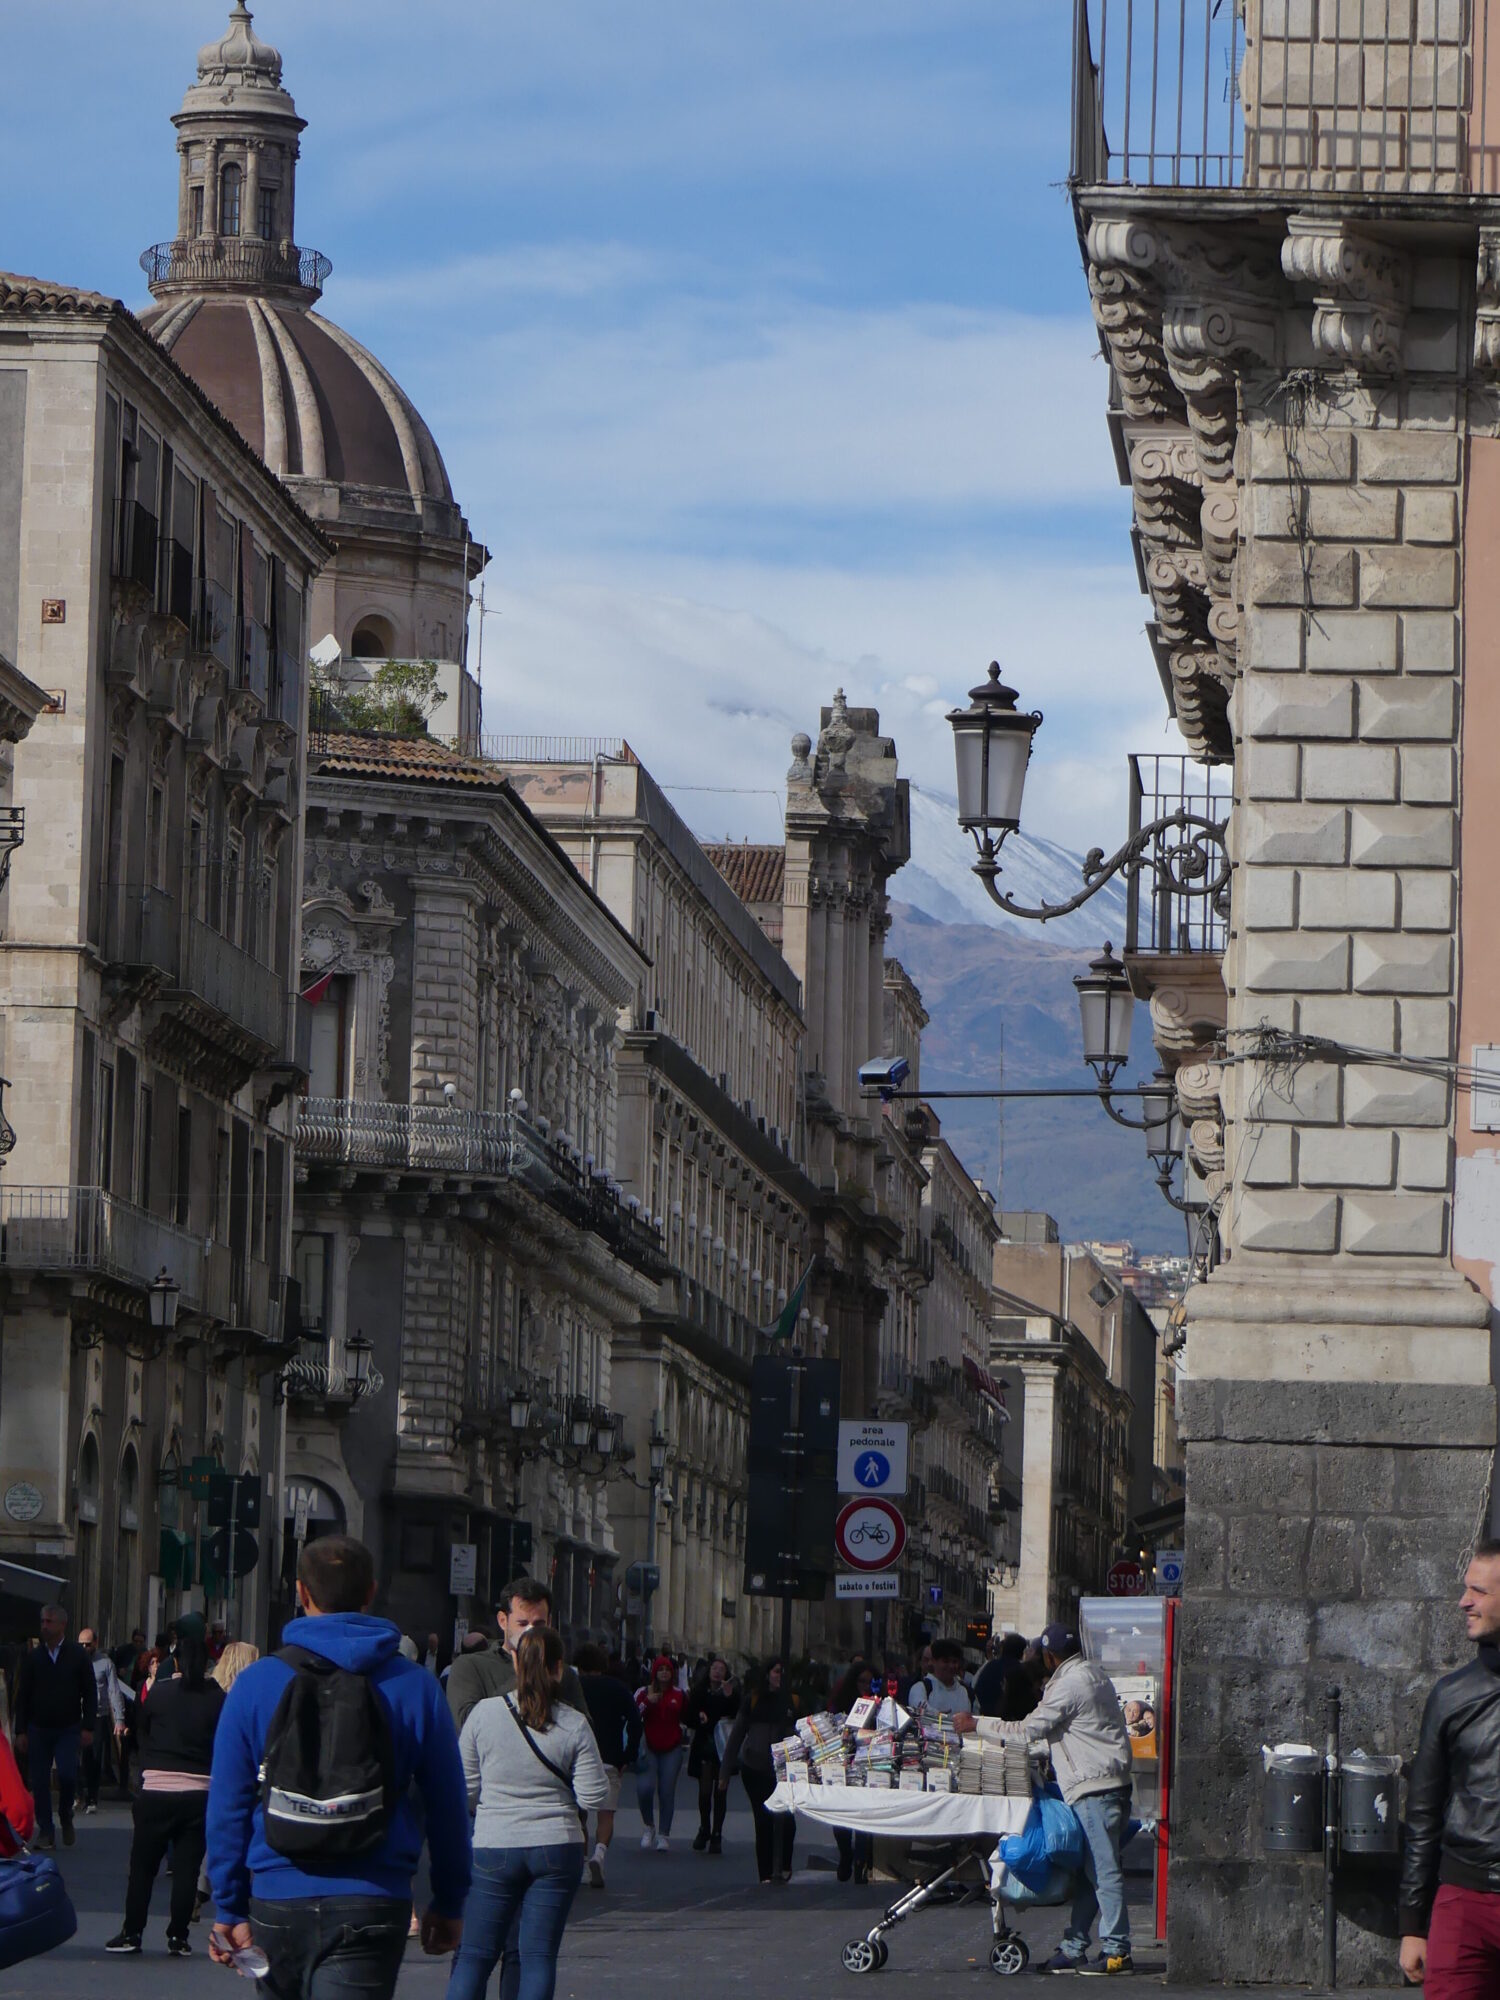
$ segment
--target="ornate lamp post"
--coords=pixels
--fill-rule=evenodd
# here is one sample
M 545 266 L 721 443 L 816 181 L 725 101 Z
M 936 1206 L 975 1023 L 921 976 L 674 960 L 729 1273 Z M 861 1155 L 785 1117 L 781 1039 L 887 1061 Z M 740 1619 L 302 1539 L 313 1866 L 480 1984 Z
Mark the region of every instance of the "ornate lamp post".
M 653 1628 L 652 1612 L 655 1584 L 654 1579 L 657 1555 L 657 1531 L 661 1489 L 666 1464 L 669 1440 L 661 1430 L 659 1411 L 655 1416 L 648 1442 L 650 1480 L 648 1498 L 646 1569 L 642 1594 L 642 1649 L 649 1659 L 651 1651 Z
M 176 1325 L 181 1288 L 163 1266 L 148 1290 L 148 1304 L 150 1321 L 153 1331 L 169 1334 Z

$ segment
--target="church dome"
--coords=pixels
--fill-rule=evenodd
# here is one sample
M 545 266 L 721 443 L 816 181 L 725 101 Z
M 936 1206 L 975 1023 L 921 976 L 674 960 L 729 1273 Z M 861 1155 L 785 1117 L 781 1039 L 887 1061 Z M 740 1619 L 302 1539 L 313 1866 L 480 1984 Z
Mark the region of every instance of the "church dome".
M 269 297 L 202 294 L 171 298 L 145 315 L 144 323 L 277 474 L 360 488 L 382 488 L 452 504 L 453 493 L 443 461 L 426 423 L 382 364 L 333 321 L 302 306 Z
M 235 75 L 247 78 L 268 78 L 273 85 L 280 85 L 282 68 L 280 52 L 254 35 L 251 12 L 242 0 L 236 0 L 226 33 L 200 50 L 197 63 L 198 76 L 201 82 L 224 83 Z

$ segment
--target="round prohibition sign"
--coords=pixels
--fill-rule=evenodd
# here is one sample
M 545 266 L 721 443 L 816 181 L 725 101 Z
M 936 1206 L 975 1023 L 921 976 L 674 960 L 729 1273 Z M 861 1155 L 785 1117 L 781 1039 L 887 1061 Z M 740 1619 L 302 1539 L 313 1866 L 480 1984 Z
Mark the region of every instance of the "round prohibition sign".
M 898 1562 L 906 1545 L 907 1533 L 904 1517 L 892 1502 L 876 1496 L 863 1496 L 851 1500 L 839 1513 L 834 1531 L 837 1553 L 851 1569 L 866 1572 L 885 1570 Z

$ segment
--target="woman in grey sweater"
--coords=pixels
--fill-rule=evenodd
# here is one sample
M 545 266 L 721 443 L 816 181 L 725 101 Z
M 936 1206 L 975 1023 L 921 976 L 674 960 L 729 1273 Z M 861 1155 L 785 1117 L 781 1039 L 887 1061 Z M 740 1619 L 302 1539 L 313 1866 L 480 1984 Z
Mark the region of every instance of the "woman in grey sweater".
M 565 1649 L 555 1629 L 535 1628 L 524 1634 L 516 1649 L 516 1692 L 483 1700 L 471 1711 L 460 1734 L 460 1749 L 475 1819 L 473 1884 L 464 1912 L 463 1938 L 451 1972 L 446 2000 L 481 2000 L 514 1923 L 519 1964 L 518 2000 L 552 2000 L 556 1981 L 556 1961 L 566 1921 L 582 1877 L 584 1849 L 580 1810 L 598 1809 L 608 1799 L 609 1786 L 588 1717 L 559 1701 Z

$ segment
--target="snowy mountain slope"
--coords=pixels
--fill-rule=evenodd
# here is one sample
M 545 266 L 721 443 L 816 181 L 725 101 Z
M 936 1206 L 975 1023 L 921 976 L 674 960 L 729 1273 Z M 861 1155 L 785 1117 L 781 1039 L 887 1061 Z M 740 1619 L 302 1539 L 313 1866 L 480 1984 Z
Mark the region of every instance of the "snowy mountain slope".
M 893 878 L 892 895 L 942 923 L 979 924 L 1014 931 L 1077 949 L 1096 949 L 1108 938 L 1120 948 L 1124 942 L 1126 890 L 1117 877 L 1080 910 L 1044 925 L 1010 916 L 995 906 L 971 868 L 975 856 L 972 837 L 958 827 L 956 799 L 912 785 L 910 796 L 913 859 Z M 1007 838 L 1002 851 L 1003 871 L 996 886 L 1026 905 L 1066 900 L 1082 889 L 1081 858 L 1056 845 L 1018 833 Z

